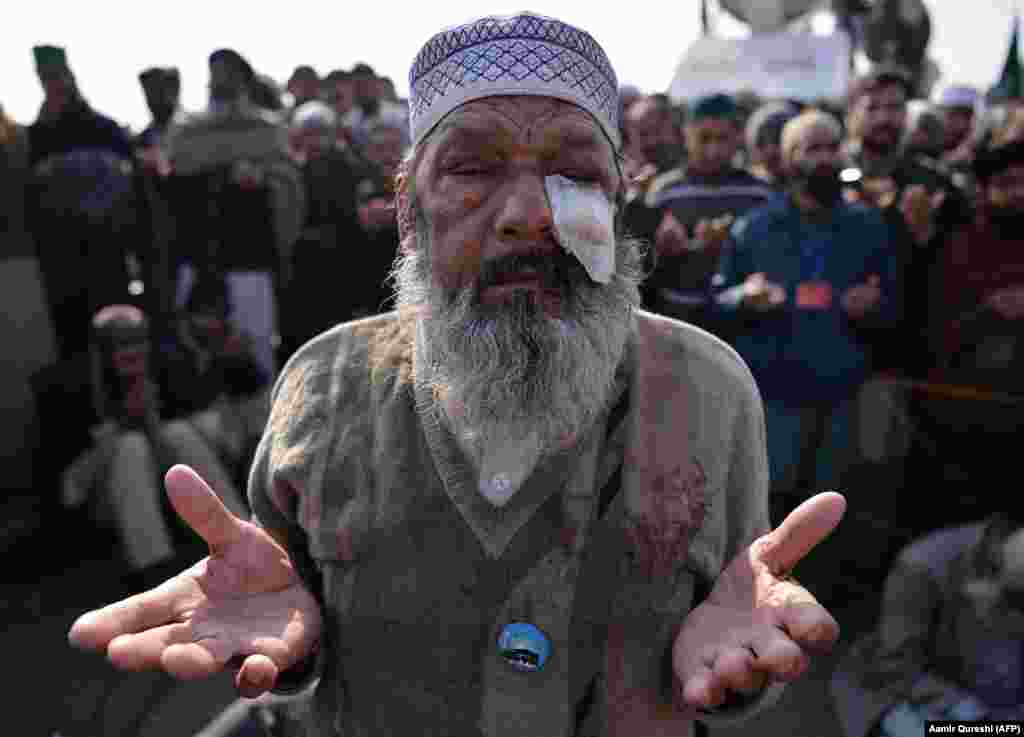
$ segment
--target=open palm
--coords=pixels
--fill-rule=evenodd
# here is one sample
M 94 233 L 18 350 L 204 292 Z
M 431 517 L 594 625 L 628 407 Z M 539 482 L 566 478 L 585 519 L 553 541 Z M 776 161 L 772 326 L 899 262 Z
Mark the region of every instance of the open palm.
M 176 466 L 167 473 L 165 482 L 172 505 L 184 521 L 210 545 L 210 555 L 158 587 L 83 615 L 73 624 L 68 638 L 76 646 L 105 652 L 115 666 L 129 670 L 163 670 L 176 677 L 188 680 L 211 675 L 239 663 L 236 686 L 244 696 L 254 697 L 273 688 L 279 673 L 309 656 L 319 638 L 321 622 L 318 604 L 302 583 L 283 547 L 262 528 L 233 516 L 204 481 L 188 467 Z

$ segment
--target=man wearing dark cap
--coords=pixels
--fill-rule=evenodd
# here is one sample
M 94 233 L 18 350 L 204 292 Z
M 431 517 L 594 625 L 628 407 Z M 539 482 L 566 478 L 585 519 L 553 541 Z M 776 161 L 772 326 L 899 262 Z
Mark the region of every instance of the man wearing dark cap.
M 212 544 L 212 556 L 151 591 L 80 617 L 71 632 L 72 643 L 107 653 L 117 666 L 197 678 L 240 665 L 235 683 L 246 696 L 301 687 L 322 673 L 308 715 L 312 734 L 522 737 L 694 735 L 695 722 L 720 723 L 754 714 L 836 640 L 836 621 L 786 573 L 837 525 L 846 505 L 839 494 L 820 494 L 768 533 L 762 404 L 747 369 L 728 347 L 699 329 L 638 310 L 640 246 L 623 235 L 616 213 L 623 195 L 616 73 L 594 37 L 557 19 L 524 13 L 478 19 L 436 34 L 423 46 L 410 70 L 412 151 L 395 196 L 403 250 L 395 271 L 398 311 L 338 326 L 300 348 L 275 386 L 271 416 L 250 475 L 251 522 L 232 516 L 189 468 L 177 467 L 166 477 L 173 506 Z
M 89 149 L 106 150 L 130 160 L 133 150 L 128 135 L 115 121 L 93 110 L 82 96 L 68 63 L 65 49 L 53 46 L 37 46 L 33 50 L 37 74 L 46 94 L 37 121 L 29 127 L 30 164 L 34 166 L 48 157 L 64 154 L 77 149 Z
M 46 95 L 38 119 L 28 128 L 29 163 L 33 174 L 28 201 L 29 226 L 37 242 L 47 296 L 62 359 L 87 349 L 89 316 L 103 304 L 136 298 L 127 291 L 130 283 L 128 251 L 138 252 L 141 239 L 137 232 L 132 183 L 133 147 L 128 133 L 111 119 L 93 110 L 82 96 L 63 49 L 55 46 L 38 46 L 33 49 L 37 72 Z
M 157 67 L 150 67 L 139 74 L 139 80 L 144 92 L 147 106 L 152 116 L 152 122 L 138 137 L 136 143 L 142 150 L 162 146 L 163 138 L 172 119 L 179 110 L 181 86 L 179 69 L 172 67 L 163 68 Z
M 649 310 L 711 328 L 708 295 L 731 221 L 751 208 L 765 203 L 775 195 L 769 186 L 733 164 L 742 140 L 738 106 L 732 97 L 724 94 L 712 94 L 693 102 L 684 131 L 687 155 L 685 167 L 670 170 L 652 183 L 645 198 L 627 211 L 627 219 L 636 234 L 655 244 L 656 268 L 644 285 L 644 304 Z
M 279 115 L 253 103 L 252 92 L 257 76 L 249 62 L 233 49 L 220 49 L 210 54 L 210 109 L 172 126 L 167 137 L 168 158 L 178 180 L 175 212 L 182 227 L 188 230 L 179 241 L 190 244 L 191 252 L 180 254 L 178 302 L 182 304 L 196 270 L 210 269 L 226 275 L 240 328 L 252 338 L 260 365 L 268 375 L 275 375 L 276 292 L 287 279 L 292 247 L 298 236 L 304 216 L 304 191 L 300 171 L 291 158 L 287 129 Z
M 787 122 L 799 115 L 799 109 L 790 102 L 768 102 L 759 107 L 748 119 L 745 128 L 745 141 L 750 160 L 750 172 L 759 179 L 780 190 L 784 186 L 783 166 L 781 148 L 782 131 Z

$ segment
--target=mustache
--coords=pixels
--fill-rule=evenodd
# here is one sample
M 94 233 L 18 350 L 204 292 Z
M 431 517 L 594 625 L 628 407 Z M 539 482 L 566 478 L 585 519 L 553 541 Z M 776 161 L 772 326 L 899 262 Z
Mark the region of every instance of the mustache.
M 583 266 L 570 254 L 560 247 L 555 250 L 538 248 L 523 252 L 510 254 L 484 262 L 481 266 L 477 284 L 478 291 L 501 284 L 525 273 L 533 274 L 545 288 L 567 290 L 575 288 L 589 278 Z

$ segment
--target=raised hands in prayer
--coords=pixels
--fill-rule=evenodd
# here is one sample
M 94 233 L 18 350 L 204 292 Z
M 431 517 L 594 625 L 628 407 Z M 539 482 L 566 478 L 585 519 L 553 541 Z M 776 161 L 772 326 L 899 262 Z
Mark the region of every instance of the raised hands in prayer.
M 162 670 L 183 680 L 209 676 L 228 668 L 237 669 L 235 684 L 240 694 L 252 699 L 274 688 L 280 673 L 310 656 L 318 643 L 322 625 L 318 603 L 300 580 L 283 547 L 263 529 L 231 514 L 207 484 L 190 468 L 176 465 L 165 476 L 166 489 L 176 512 L 210 546 L 210 555 L 157 587 L 81 616 L 73 625 L 68 636 L 74 646 L 104 652 L 115 667 L 131 671 Z
M 837 493 L 822 493 L 798 506 L 776 529 L 758 539 L 733 560 L 718 579 L 708 599 L 687 616 L 674 644 L 674 663 L 680 707 L 715 709 L 738 695 L 755 692 L 776 681 L 792 681 L 806 671 L 813 655 L 829 652 L 838 638 L 839 625 L 808 591 L 788 576 L 797 563 L 836 528 L 846 509 L 845 499 Z

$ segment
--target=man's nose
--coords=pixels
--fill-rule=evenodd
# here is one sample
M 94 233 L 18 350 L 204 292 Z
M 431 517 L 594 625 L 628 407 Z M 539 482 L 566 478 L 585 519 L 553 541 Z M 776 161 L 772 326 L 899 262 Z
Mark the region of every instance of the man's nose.
M 498 237 L 503 241 L 527 241 L 534 246 L 553 239 L 553 216 L 542 177 L 538 174 L 524 172 L 517 175 L 507 188 L 507 193 L 495 223 Z

